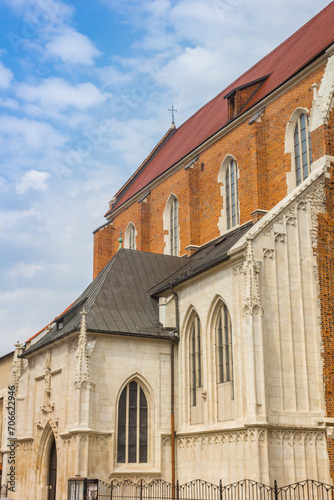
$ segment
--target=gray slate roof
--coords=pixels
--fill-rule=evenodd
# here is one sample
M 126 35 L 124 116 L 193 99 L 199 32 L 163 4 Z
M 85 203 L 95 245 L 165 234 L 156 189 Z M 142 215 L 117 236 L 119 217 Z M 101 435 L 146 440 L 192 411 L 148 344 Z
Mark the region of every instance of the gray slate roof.
M 190 278 L 199 274 L 224 261 L 229 259 L 228 252 L 232 247 L 252 226 L 252 221 L 246 224 L 204 245 L 188 259 L 185 261 L 185 265 L 180 269 L 166 278 L 166 279 L 149 290 L 150 295 L 154 296 L 169 288 L 185 281 Z
M 100 273 L 73 304 L 63 315 L 57 318 L 57 322 L 64 325 L 60 328 L 56 325 L 43 337 L 28 348 L 24 355 L 29 354 L 46 345 L 59 339 L 80 328 L 81 316 L 80 312 L 84 306 L 86 313 L 87 331 L 91 331 L 109 334 L 135 335 L 164 338 L 170 338 L 170 334 L 156 330 L 159 320 L 158 305 L 156 300 L 149 296 L 147 290 L 184 266 L 186 259 L 182 258 L 133 250 L 123 249 L 114 256 Z
M 86 315 L 87 331 L 109 334 L 167 339 L 171 338 L 171 332 L 162 328 L 159 322 L 158 304 L 155 296 L 171 287 L 183 282 L 228 259 L 228 251 L 251 227 L 253 223 L 249 223 L 203 246 L 189 258 L 184 258 L 138 251 L 134 250 L 123 249 L 114 256 L 91 284 L 85 290 L 69 309 L 56 319 L 57 323 L 51 330 L 25 351 L 24 356 L 33 352 L 44 346 L 53 342 L 80 328 L 81 316 L 80 311 L 85 307 Z

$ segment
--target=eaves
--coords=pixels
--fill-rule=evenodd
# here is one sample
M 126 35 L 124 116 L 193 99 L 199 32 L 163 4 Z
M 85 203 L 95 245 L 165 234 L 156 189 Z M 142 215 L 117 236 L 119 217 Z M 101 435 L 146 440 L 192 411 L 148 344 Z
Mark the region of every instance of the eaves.
M 292 87 L 300 80 L 312 72 L 318 67 L 322 65 L 327 59 L 330 48 L 326 48 L 322 53 L 317 56 L 303 68 L 293 75 L 285 82 L 261 100 L 245 111 L 241 113 L 238 117 L 228 123 L 221 129 L 214 134 L 205 141 L 191 151 L 177 163 L 171 166 L 165 171 L 145 186 L 128 200 L 121 205 L 114 211 L 109 210 L 107 220 L 116 216 L 141 198 L 145 192 L 153 189 L 176 172 L 189 164 L 193 160 L 196 155 L 200 155 L 207 149 L 220 139 L 229 133 L 244 122 L 248 120 L 263 107 L 266 107 Z

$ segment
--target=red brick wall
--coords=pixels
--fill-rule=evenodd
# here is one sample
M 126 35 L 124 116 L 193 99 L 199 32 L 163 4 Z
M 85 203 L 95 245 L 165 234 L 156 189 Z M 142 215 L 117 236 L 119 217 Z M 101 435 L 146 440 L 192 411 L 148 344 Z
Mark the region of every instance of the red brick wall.
M 95 278 L 103 268 L 106 264 L 112 257 L 115 252 L 114 246 L 115 236 L 113 233 L 115 232 L 113 227 L 110 223 L 109 225 L 105 226 L 99 230 L 94 234 L 94 244 L 93 267 L 93 278 Z
M 261 117 L 261 121 L 248 124 L 249 119 L 232 130 L 201 153 L 198 160 L 188 170 L 180 169 L 152 188 L 146 202 L 134 202 L 114 216 L 113 225 L 115 229 L 108 235 L 95 234 L 94 271 L 94 277 L 117 250 L 120 229 L 124 233 L 129 221 L 133 222 L 137 230 L 136 249 L 160 253 L 164 252 L 163 213 L 168 199 L 171 193 L 175 194 L 179 201 L 180 255 L 185 255 L 187 245 L 201 245 L 220 235 L 218 224 L 223 204 L 218 177 L 221 164 L 227 154 L 232 154 L 237 160 L 239 171 L 239 184 L 240 220 L 241 224 L 251 219 L 251 213 L 257 209 L 269 210 L 287 195 L 287 184 L 286 175 L 291 169 L 291 154 L 285 154 L 285 135 L 288 122 L 293 112 L 299 107 L 311 109 L 312 101 L 312 86 L 314 82 L 320 84 L 325 65 L 322 65 L 267 106 Z M 327 153 L 333 155 L 333 128 L 327 130 L 323 127 L 312 134 L 313 161 Z
M 187 225 L 189 226 L 188 238 L 187 238 L 191 245 L 200 245 L 200 233 L 199 216 L 200 194 L 199 176 L 201 171 L 204 166 L 197 161 L 193 168 L 188 169 L 189 202 L 190 206 L 190 212 L 189 214 L 191 223 Z
M 151 237 L 150 224 L 151 211 L 150 194 L 148 197 L 140 203 L 140 231 L 136 241 L 137 249 L 149 252 L 150 250 L 150 241 Z
M 331 179 L 326 179 L 326 185 L 325 189 L 326 197 L 326 205 L 327 213 L 318 215 L 318 239 L 316 253 L 318 266 L 321 314 L 321 328 L 323 347 L 323 373 L 325 390 L 326 410 L 326 416 L 330 418 L 334 418 L 334 251 L 334 178 L 334 163 L 332 163 L 330 171 L 331 175 Z M 330 462 L 330 467 L 331 477 L 334 481 L 334 438 L 327 437 L 327 444 Z

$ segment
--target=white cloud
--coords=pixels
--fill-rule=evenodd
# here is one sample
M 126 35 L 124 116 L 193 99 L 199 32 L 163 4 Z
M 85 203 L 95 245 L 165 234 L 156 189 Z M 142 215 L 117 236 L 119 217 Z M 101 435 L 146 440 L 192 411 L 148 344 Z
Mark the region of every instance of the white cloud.
M 133 76 L 130 71 L 120 71 L 114 64 L 109 66 L 105 66 L 102 68 L 97 70 L 98 74 L 103 82 L 105 87 L 115 87 L 125 85 L 131 83 Z
M 19 105 L 18 101 L 15 100 L 10 98 L 3 98 L 5 99 L 0 98 L 0 106 L 6 108 L 14 110 L 18 110 L 20 106 Z
M 41 106 L 45 108 L 51 107 L 63 110 L 67 108 L 72 107 L 82 110 L 101 103 L 107 99 L 108 94 L 103 94 L 93 83 L 81 83 L 74 85 L 69 84 L 66 80 L 54 77 L 45 80 L 41 83 L 37 85 L 25 84 L 18 86 L 17 91 L 18 96 L 24 100 Z
M 13 80 L 13 75 L 12 71 L 7 68 L 0 62 L 0 88 L 4 89 L 8 88 L 11 84 L 12 78 Z
M 39 190 L 46 190 L 47 186 L 46 185 L 46 181 L 51 175 L 47 172 L 41 172 L 33 169 L 25 173 L 21 181 L 17 186 L 16 190 L 17 190 L 18 194 L 25 194 L 28 190 L 32 189 Z
M 5 231 L 7 231 L 12 227 L 13 227 L 19 222 L 25 219 L 32 217 L 36 215 L 35 209 L 29 209 L 27 210 L 0 210 L 0 237 L 5 235 Z
M 24 15 L 28 21 L 34 24 L 37 28 L 40 26 L 61 24 L 66 20 L 71 18 L 75 10 L 71 5 L 67 5 L 59 0 L 1 0 L 5 3 L 8 4 L 11 8 L 16 10 L 20 15 Z
M 15 264 L 15 268 L 10 272 L 11 276 L 17 278 L 22 278 L 31 279 L 35 276 L 36 272 L 37 272 L 43 269 L 43 266 L 39 264 L 31 264 L 23 262 L 18 262 L 20 263 Z
M 155 135 L 157 131 L 157 122 L 153 119 L 144 120 L 142 119 L 132 119 L 125 122 L 114 120 L 109 140 L 109 144 L 112 156 L 121 155 L 123 163 L 128 165 L 132 170 L 138 167 L 141 162 L 148 155 L 155 145 L 153 137 L 156 139 Z M 165 129 L 161 134 L 162 137 L 166 130 Z M 166 119 L 166 124 L 170 125 Z M 129 144 L 131 144 L 131 148 L 129 148 Z M 159 141 L 161 137 L 157 138 Z
M 58 290 L 52 290 L 46 286 L 42 287 L 23 287 L 21 283 L 20 289 L 16 289 L 10 292 L 0 293 L 0 322 L 2 326 L 0 333 L 0 356 L 4 355 L 14 349 L 14 344 L 17 340 L 24 342 L 46 325 L 57 315 L 61 313 L 77 296 L 78 290 L 72 290 L 64 289 L 61 294 Z M 53 305 L 52 310 L 49 304 Z
M 25 155 L 33 151 L 44 151 L 48 148 L 56 148 L 64 146 L 65 138 L 49 124 L 25 118 L 21 119 L 13 116 L 3 115 L 0 118 L 0 144 L 2 155 L 6 150 L 12 155 L 14 151 L 16 155 L 20 152 L 25 151 Z
M 88 37 L 72 29 L 67 28 L 63 33 L 54 36 L 51 41 L 46 44 L 46 55 L 52 57 L 59 57 L 64 63 L 75 64 L 94 65 L 94 58 L 98 57 L 100 53 L 93 44 Z
M 195 48 L 187 47 L 181 55 L 176 58 L 171 60 L 166 66 L 161 69 L 159 80 L 164 82 L 174 97 L 177 107 L 179 107 L 179 115 L 190 107 L 193 107 L 194 103 L 205 103 L 221 90 L 226 79 L 226 74 L 229 70 L 224 63 L 222 55 L 219 51 L 215 51 L 199 46 Z

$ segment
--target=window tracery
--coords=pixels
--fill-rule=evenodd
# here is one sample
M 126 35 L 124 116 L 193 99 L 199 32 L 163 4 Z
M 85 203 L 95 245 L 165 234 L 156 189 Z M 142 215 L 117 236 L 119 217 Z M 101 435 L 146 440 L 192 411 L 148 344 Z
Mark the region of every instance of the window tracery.
M 148 459 L 148 408 L 147 399 L 141 386 L 135 380 L 131 380 L 126 386 L 121 393 L 119 400 L 118 409 L 117 449 L 117 463 L 147 463 Z

